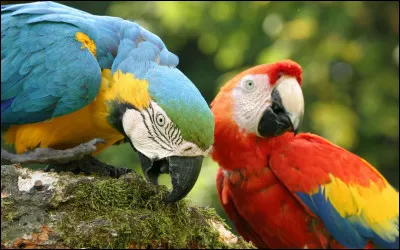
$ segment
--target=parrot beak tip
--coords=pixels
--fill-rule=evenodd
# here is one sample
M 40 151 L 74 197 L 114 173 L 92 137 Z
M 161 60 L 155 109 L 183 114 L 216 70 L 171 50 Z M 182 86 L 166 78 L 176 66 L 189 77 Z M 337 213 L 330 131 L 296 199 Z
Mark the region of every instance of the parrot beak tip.
M 150 182 L 155 185 L 158 185 L 158 178 L 160 174 L 165 174 L 169 173 L 171 177 L 172 185 L 172 190 L 163 200 L 168 203 L 172 203 L 180 200 L 186 196 L 191 190 L 195 184 L 199 175 L 201 168 L 202 164 L 203 156 L 187 157 L 173 156 L 165 158 L 160 160 L 154 161 L 150 159 L 142 153 L 138 151 L 138 154 L 141 162 L 142 170 L 146 178 L 146 180 Z
M 166 203 L 172 203 L 180 200 L 186 196 L 190 192 L 197 181 L 202 166 L 203 156 L 187 157 L 172 156 L 168 158 L 169 162 L 169 170 L 171 177 L 173 189 L 164 199 Z

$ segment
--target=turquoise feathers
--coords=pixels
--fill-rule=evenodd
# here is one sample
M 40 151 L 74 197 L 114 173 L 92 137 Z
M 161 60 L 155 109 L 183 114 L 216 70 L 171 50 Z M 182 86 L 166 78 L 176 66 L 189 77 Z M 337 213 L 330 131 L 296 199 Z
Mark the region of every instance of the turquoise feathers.
M 179 61 L 177 56 L 167 50 L 166 46 L 160 38 L 137 24 L 117 17 L 97 16 L 53 2 L 38 2 L 34 3 L 2 6 L 1 15 L 1 55 L 2 59 L 1 88 L 2 127 L 13 125 L 40 122 L 74 112 L 86 106 L 97 96 L 101 82 L 101 69 L 110 68 L 113 73 L 120 69 L 123 73 L 131 73 L 137 78 L 149 81 L 149 91 L 151 98 L 161 106 L 181 130 L 184 138 L 197 144 L 203 148 L 208 148 L 213 142 L 213 117 L 206 102 L 192 82 L 181 72 L 176 67 Z M 79 31 L 86 35 L 95 43 L 95 54 L 78 41 L 76 36 Z

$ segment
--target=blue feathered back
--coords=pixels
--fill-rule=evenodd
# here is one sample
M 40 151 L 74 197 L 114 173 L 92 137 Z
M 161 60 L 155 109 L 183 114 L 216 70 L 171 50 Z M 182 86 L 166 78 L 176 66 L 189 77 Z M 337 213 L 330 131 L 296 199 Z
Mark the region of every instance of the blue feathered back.
M 206 102 L 192 82 L 176 68 L 178 64 L 178 57 L 169 51 L 159 37 L 133 22 L 114 17 L 97 16 L 53 2 L 37 2 L 33 3 L 1 6 L 1 54 L 2 60 L 1 71 L 1 110 L 2 126 L 39 122 L 74 112 L 88 105 L 97 96 L 101 82 L 101 69 L 111 68 L 113 72 L 120 70 L 125 73 L 130 72 L 137 78 L 146 79 L 149 83 L 150 97 L 159 104 L 182 131 L 182 134 L 201 145 L 209 145 L 213 138 L 213 116 Z M 75 37 L 78 32 L 85 34 L 93 41 L 96 47 L 95 55 Z M 197 128 L 192 124 L 198 124 Z

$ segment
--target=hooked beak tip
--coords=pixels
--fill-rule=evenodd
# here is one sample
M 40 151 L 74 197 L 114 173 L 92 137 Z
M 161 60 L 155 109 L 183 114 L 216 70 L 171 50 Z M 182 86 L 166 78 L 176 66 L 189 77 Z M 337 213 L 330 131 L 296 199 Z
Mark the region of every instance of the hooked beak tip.
M 172 203 L 180 200 L 184 198 L 192 189 L 197 181 L 202 166 L 203 156 L 187 157 L 171 156 L 173 157 L 169 157 L 169 167 L 172 183 L 173 188 L 171 192 L 164 198 L 165 202 Z
M 146 178 L 146 180 L 158 186 L 158 179 L 159 175 L 164 173 L 169 173 L 171 177 L 172 185 L 172 190 L 163 200 L 168 203 L 172 203 L 178 201 L 182 199 L 190 192 L 197 181 L 201 168 L 202 164 L 203 156 L 187 157 L 173 156 L 165 158 L 160 160 L 154 161 L 138 151 L 138 152 L 142 167 L 142 170 Z

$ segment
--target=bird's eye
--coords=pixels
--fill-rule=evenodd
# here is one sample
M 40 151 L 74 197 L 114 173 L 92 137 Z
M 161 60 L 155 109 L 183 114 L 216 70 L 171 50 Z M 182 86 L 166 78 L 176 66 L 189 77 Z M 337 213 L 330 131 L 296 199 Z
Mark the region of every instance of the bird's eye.
M 165 118 L 162 114 L 158 114 L 156 118 L 156 121 L 159 126 L 163 126 L 165 123 Z
M 249 90 L 250 90 L 254 89 L 255 85 L 255 83 L 251 80 L 246 80 L 244 84 L 246 89 Z

